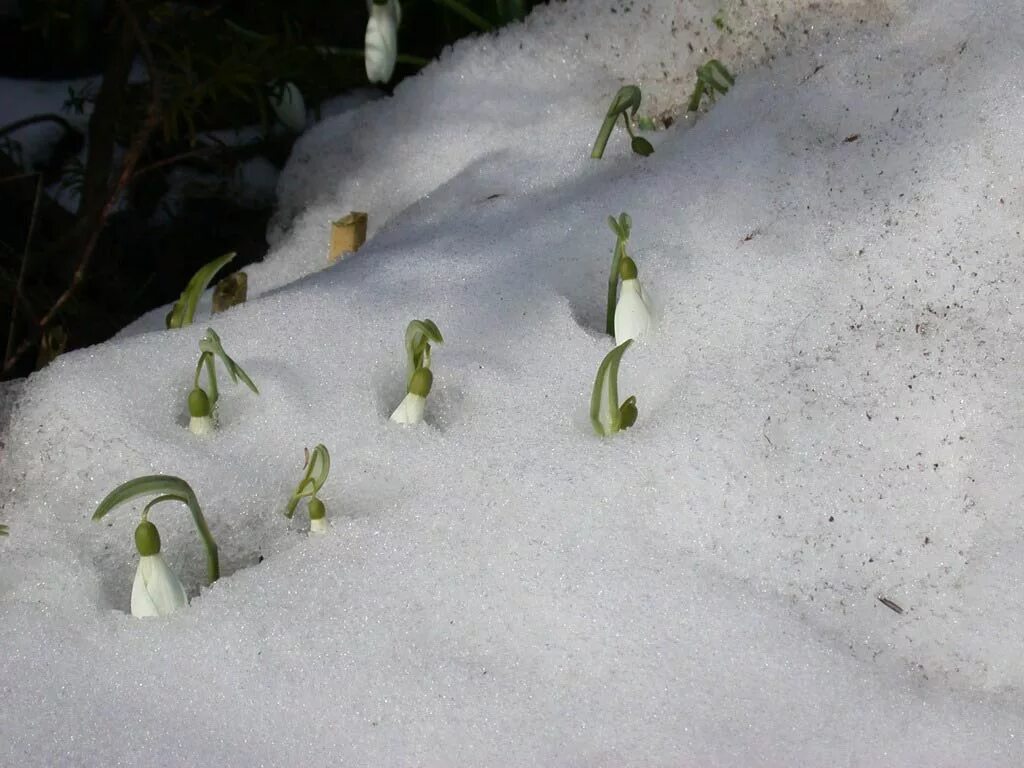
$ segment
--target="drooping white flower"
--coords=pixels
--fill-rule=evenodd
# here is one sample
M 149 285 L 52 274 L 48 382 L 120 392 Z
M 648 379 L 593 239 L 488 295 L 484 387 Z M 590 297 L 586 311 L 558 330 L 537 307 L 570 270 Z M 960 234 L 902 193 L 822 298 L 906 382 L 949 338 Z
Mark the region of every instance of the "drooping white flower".
M 398 0 L 372 0 L 369 6 L 370 17 L 367 25 L 364 43 L 364 54 L 367 77 L 371 83 L 387 83 L 392 77 L 397 55 L 397 31 L 401 18 L 401 8 Z
M 271 89 L 269 102 L 275 114 L 280 122 L 291 131 L 298 133 L 304 130 L 306 125 L 306 109 L 302 93 L 295 84 L 288 82 L 274 84 Z
M 134 580 L 131 597 L 131 614 L 139 618 L 165 616 L 188 604 L 187 595 L 180 581 L 167 564 L 160 553 L 160 543 L 159 534 L 154 524 L 144 520 L 137 528 L 135 534 L 136 545 L 141 557 Z
M 408 387 L 407 394 L 392 414 L 389 420 L 402 424 L 417 424 L 422 422 L 425 409 L 426 398 L 432 386 L 432 374 L 429 368 L 419 368 L 413 375 Z
M 637 339 L 649 330 L 651 322 L 651 315 L 647 300 L 637 276 L 637 270 L 634 260 L 625 256 L 620 263 L 621 286 L 614 316 L 615 341 L 618 346 L 629 339 Z

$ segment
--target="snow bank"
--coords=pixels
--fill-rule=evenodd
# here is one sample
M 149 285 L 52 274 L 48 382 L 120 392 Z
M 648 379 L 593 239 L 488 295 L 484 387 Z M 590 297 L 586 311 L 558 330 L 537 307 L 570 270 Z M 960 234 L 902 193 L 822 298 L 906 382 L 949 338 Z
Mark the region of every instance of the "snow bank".
M 186 432 L 184 402 L 204 321 L 183 331 L 140 334 L 64 356 L 21 388 L 3 436 L 3 515 L 13 535 L 0 543 L 0 763 L 15 765 L 673 765 L 1020 765 L 1024 548 L 1019 511 L 1022 493 L 1020 248 L 1024 23 L 1014 2 L 876 5 L 729 4 L 724 32 L 710 21 L 719 6 L 636 1 L 619 5 L 576 2 L 539 9 L 523 26 L 461 45 L 390 98 L 325 121 L 304 138 L 281 182 L 274 253 L 249 275 L 251 302 L 212 321 L 228 349 L 261 386 L 260 398 L 226 384 L 217 435 L 203 442 Z M 130 509 L 91 524 L 93 506 L 123 479 L 158 471 L 190 480 L 221 544 L 223 579 L 201 593 L 203 559 L 185 514 L 157 510 L 166 556 L 195 597 L 189 610 L 162 621 L 125 616 L 135 560 Z M 599 440 L 585 414 L 594 372 L 612 343 L 600 330 L 612 238 L 604 218 L 625 209 L 633 216 L 631 251 L 660 310 L 655 332 L 625 354 L 619 389 L 638 398 L 639 420 L 629 432 Z M 714 54 L 743 73 L 734 90 L 697 123 L 650 135 L 657 153 L 634 158 L 617 131 L 602 162 L 586 158 L 608 99 L 621 81 L 640 81 L 653 114 L 671 113 L 687 97 L 693 67 Z M 402 331 L 412 317 L 435 319 L 447 339 L 434 353 L 435 383 L 424 428 L 399 428 L 386 418 L 403 393 Z M 334 521 L 330 536 L 312 540 L 278 514 L 300 472 L 302 448 L 324 441 L 335 464 L 322 496 Z M 357 255 L 323 271 L 328 220 L 353 209 L 370 211 L 373 237 Z

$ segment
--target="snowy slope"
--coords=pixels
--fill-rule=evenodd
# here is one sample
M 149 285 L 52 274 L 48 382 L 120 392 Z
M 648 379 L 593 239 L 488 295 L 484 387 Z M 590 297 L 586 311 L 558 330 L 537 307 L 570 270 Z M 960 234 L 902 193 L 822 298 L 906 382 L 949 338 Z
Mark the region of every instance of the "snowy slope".
M 205 319 L 183 331 L 140 333 L 62 357 L 22 387 L 3 435 L 2 519 L 12 530 L 0 546 L 0 765 L 734 765 L 1021 765 L 1024 544 L 1021 528 L 1021 204 L 1024 21 L 1015 2 L 726 5 L 730 33 L 710 23 L 719 5 L 637 1 L 614 6 L 582 1 L 545 7 L 499 37 L 466 42 L 387 99 L 325 121 L 303 139 L 281 181 L 274 253 L 250 272 L 251 302 L 211 322 L 262 393 L 224 384 L 218 434 L 204 441 L 187 432 L 184 402 Z M 138 507 L 91 524 L 94 505 L 123 479 L 156 472 L 182 475 L 195 487 L 221 548 L 224 578 L 207 590 L 200 548 L 185 513 L 156 510 L 168 560 L 194 596 L 190 608 L 167 619 L 139 621 L 127 615 Z M 625 209 L 633 216 L 631 251 L 659 308 L 655 332 L 625 353 L 619 391 L 638 396 L 637 426 L 604 440 L 591 433 L 586 411 L 595 370 L 612 343 L 600 330 L 612 238 L 604 218 Z M 620 81 L 640 81 L 656 115 L 685 101 L 693 67 L 716 54 L 743 73 L 734 90 L 700 120 L 651 135 L 656 154 L 634 158 L 617 130 L 602 162 L 586 157 L 608 100 Z M 434 350 L 427 426 L 401 429 L 386 418 L 403 393 L 402 331 L 412 317 L 435 319 L 447 342 Z M 323 493 L 334 526 L 317 539 L 278 514 L 299 475 L 303 447 L 325 442 L 335 466 Z M 324 271 L 327 221 L 351 209 L 370 211 L 372 238 L 356 256 Z

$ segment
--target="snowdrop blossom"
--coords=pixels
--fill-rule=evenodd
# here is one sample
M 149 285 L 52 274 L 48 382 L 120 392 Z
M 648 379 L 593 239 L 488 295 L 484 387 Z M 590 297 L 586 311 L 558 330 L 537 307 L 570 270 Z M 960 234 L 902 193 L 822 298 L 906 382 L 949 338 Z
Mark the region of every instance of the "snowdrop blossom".
M 304 465 L 305 473 L 293 492 L 284 511 L 285 518 L 292 518 L 302 497 L 309 497 L 307 508 L 310 520 L 310 533 L 325 533 L 329 527 L 326 516 L 325 504 L 316 496 L 327 479 L 330 469 L 330 455 L 325 445 L 319 443 L 310 453 L 307 448 Z
M 308 510 L 310 521 L 310 533 L 326 533 L 329 528 L 326 516 L 326 511 L 324 503 L 319 498 L 313 497 L 308 504 Z
M 398 0 L 373 0 L 369 7 L 370 15 L 365 34 L 364 49 L 366 72 L 370 83 L 387 83 L 392 77 L 397 55 L 397 31 L 401 18 L 401 8 Z
M 269 103 L 278 119 L 283 125 L 293 132 L 298 133 L 304 130 L 306 125 L 306 109 L 302 93 L 294 83 L 289 81 L 282 83 L 275 83 L 271 88 Z
M 190 415 L 189 429 L 192 433 L 200 436 L 209 434 L 214 431 L 214 426 L 210 401 L 205 391 L 200 388 L 196 387 L 191 392 L 188 398 L 188 407 Z
M 206 333 L 199 343 L 201 354 L 196 365 L 192 389 L 188 397 L 188 408 L 190 417 L 189 430 L 197 435 L 206 435 L 214 431 L 213 409 L 219 397 L 219 389 L 217 384 L 215 359 L 219 358 L 234 382 L 241 380 L 254 394 L 259 394 L 257 387 L 243 369 L 224 351 L 220 338 L 213 329 L 207 329 Z M 200 388 L 199 379 L 204 370 L 207 375 L 207 389 Z
M 131 614 L 139 618 L 165 616 L 188 604 L 186 593 L 180 581 L 166 563 L 160 551 L 160 538 L 156 525 L 144 519 L 135 530 L 136 547 L 140 555 L 140 560 L 135 577 L 131 595 Z
M 619 272 L 622 281 L 614 317 L 615 342 L 617 346 L 631 339 L 637 339 L 647 332 L 651 323 L 651 317 L 648 303 L 637 276 L 637 269 L 634 261 L 627 256 L 621 259 Z
M 429 368 L 419 368 L 412 376 L 406 395 L 390 417 L 391 421 L 402 424 L 416 424 L 422 422 L 425 409 L 426 398 L 432 386 L 432 374 Z

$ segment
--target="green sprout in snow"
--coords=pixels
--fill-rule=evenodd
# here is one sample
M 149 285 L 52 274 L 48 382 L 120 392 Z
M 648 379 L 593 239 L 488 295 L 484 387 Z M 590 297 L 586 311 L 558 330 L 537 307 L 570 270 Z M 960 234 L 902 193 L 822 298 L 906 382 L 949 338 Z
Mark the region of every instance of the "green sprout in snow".
M 135 540 L 140 559 L 131 593 L 131 613 L 137 617 L 163 616 L 187 605 L 187 597 L 180 581 L 162 558 L 159 531 L 148 518 L 150 510 L 159 503 L 173 501 L 185 504 L 191 513 L 193 521 L 206 550 L 208 576 L 211 583 L 219 579 L 219 559 L 217 546 L 203 515 L 194 492 L 187 482 L 177 477 L 164 475 L 154 475 L 137 478 L 121 485 L 109 494 L 98 506 L 92 517 L 94 521 L 102 520 L 112 509 L 140 496 L 156 496 L 143 509 L 140 522 L 135 532 Z
M 199 269 L 193 276 L 165 319 L 166 327 L 170 329 L 180 328 L 192 324 L 195 312 L 200 298 L 217 272 L 235 257 L 236 253 L 231 252 L 208 263 Z
M 7 525 L 4 525 L 0 524 L 0 536 L 6 536 L 9 534 L 9 530 Z
M 591 158 L 596 159 L 602 158 L 608 140 L 617 120 L 621 115 L 627 131 L 631 138 L 631 147 L 634 153 L 644 156 L 648 156 L 654 152 L 654 148 L 647 139 L 636 135 L 633 130 L 631 120 L 636 114 L 641 102 L 641 92 L 640 87 L 633 85 L 623 87 L 617 92 L 610 105 L 592 149 Z
M 206 333 L 199 343 L 201 354 L 196 366 L 193 387 L 188 397 L 188 406 L 190 417 L 189 429 L 195 434 L 204 435 L 213 431 L 214 426 L 212 412 L 219 396 L 216 375 L 215 358 L 219 358 L 234 382 L 240 380 L 256 394 L 259 394 L 257 387 L 245 372 L 224 350 L 219 337 L 213 330 L 208 328 Z M 199 376 L 205 368 L 208 379 L 208 391 L 199 387 Z
M 318 444 L 311 453 L 307 449 L 304 464 L 305 474 L 293 492 L 286 507 L 284 514 L 288 519 L 292 518 L 299 502 L 304 497 L 309 497 L 308 508 L 311 533 L 325 533 L 328 528 L 325 505 L 316 495 L 326 480 L 330 470 L 330 457 L 327 448 L 322 444 Z
M 630 396 L 620 405 L 618 399 L 618 386 L 617 379 L 619 364 L 624 353 L 633 341 L 629 340 L 613 348 L 603 360 L 598 370 L 593 389 L 590 408 L 590 419 L 595 431 L 602 436 L 607 436 L 631 426 L 635 423 L 638 414 L 635 396 Z
M 425 408 L 425 400 L 432 387 L 433 377 L 430 369 L 431 359 L 431 343 L 439 344 L 443 342 L 443 338 L 436 324 L 428 319 L 423 321 L 414 320 L 409 323 L 405 335 L 407 366 L 406 384 L 407 394 L 389 418 L 396 423 L 415 424 L 422 421 Z
M 716 59 L 712 59 L 696 69 L 697 82 L 689 100 L 687 111 L 692 112 L 699 109 L 702 98 L 706 95 L 713 103 L 717 94 L 725 94 L 735 82 L 735 78 L 731 75 L 721 62 Z

